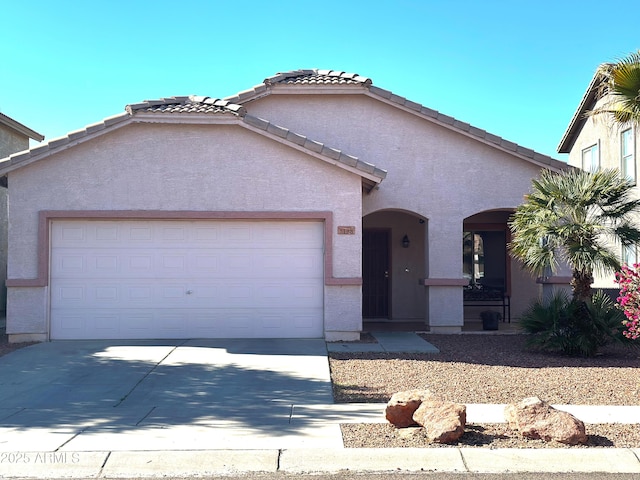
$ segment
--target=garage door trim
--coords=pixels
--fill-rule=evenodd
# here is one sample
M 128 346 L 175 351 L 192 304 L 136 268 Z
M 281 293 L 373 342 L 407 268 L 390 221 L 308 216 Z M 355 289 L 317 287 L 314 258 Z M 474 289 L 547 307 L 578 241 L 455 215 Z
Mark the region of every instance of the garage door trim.
M 180 220 L 244 220 L 267 221 L 273 220 L 310 221 L 322 221 L 324 225 L 324 284 L 328 286 L 337 285 L 362 285 L 362 277 L 348 277 L 334 278 L 333 273 L 333 212 L 327 211 L 252 211 L 248 212 L 238 211 L 139 211 L 119 210 L 115 211 L 97 210 L 83 210 L 61 211 L 44 210 L 39 212 L 38 225 L 38 274 L 36 278 L 25 279 L 11 278 L 6 281 L 6 287 L 45 287 L 49 285 L 50 277 L 50 224 L 52 220 L 60 219 L 99 220 Z

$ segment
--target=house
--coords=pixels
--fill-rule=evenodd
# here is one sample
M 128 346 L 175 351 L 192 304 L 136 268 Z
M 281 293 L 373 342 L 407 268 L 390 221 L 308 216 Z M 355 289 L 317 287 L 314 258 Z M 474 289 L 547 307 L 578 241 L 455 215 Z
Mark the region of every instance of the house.
M 29 139 L 40 142 L 45 139 L 42 135 L 29 128 L 10 117 L 4 114 L 0 113 L 0 158 L 6 157 L 14 153 L 29 149 Z M 7 216 L 7 192 L 6 188 L 0 188 L 0 310 L 4 315 L 6 308 L 6 289 L 4 285 L 6 279 L 7 259 L 7 231 L 8 227 Z M 6 187 L 6 184 L 0 184 L 1 187 Z
M 507 294 L 514 319 L 540 288 L 507 253 L 507 220 L 541 169 L 561 170 L 567 165 L 375 86 L 369 78 L 332 70 L 301 70 L 273 75 L 254 87 L 224 99 L 194 96 L 166 98 L 127 106 L 125 112 L 0 162 L 0 176 L 6 176 L 11 194 L 7 331 L 12 341 L 86 338 L 323 337 L 328 340 L 355 340 L 368 321 L 417 322 L 434 333 L 458 332 L 476 311 L 465 305 L 465 292 L 470 284 L 493 288 Z
M 589 117 L 586 113 L 607 102 L 608 97 L 604 88 L 604 77 L 597 71 L 591 80 L 587 89 L 558 146 L 558 152 L 569 154 L 568 164 L 591 172 L 600 169 L 618 169 L 625 176 L 637 183 L 637 155 L 636 151 L 638 140 L 637 128 L 631 125 L 623 127 L 614 126 L 604 117 Z M 617 287 L 614 275 L 594 275 L 594 288 L 613 289 Z M 637 247 L 620 247 L 620 257 L 622 262 L 631 265 L 637 262 L 638 258 Z

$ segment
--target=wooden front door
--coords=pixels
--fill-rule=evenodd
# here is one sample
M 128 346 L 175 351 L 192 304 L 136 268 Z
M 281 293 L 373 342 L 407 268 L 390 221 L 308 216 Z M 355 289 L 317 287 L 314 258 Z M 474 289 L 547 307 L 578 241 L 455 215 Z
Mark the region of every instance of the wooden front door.
M 389 253 L 390 237 L 390 229 L 364 229 L 363 234 L 363 286 L 362 290 L 363 300 L 363 318 L 389 318 L 390 257 Z

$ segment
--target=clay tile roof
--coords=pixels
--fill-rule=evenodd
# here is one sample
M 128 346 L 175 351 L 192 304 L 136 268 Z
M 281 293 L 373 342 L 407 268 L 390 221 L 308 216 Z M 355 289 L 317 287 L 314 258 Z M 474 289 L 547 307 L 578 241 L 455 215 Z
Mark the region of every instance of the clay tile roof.
M 264 80 L 265 85 L 281 84 L 294 85 L 364 85 L 368 86 L 372 83 L 370 79 L 366 78 L 354 73 L 332 70 L 323 70 L 314 69 L 310 70 L 298 70 L 287 72 L 279 73 Z
M 242 116 L 246 115 L 246 109 L 240 105 L 234 104 L 228 101 L 210 97 L 193 95 L 186 97 L 173 97 L 156 100 L 148 100 L 137 104 L 127 105 L 126 110 L 129 114 L 134 114 L 138 112 L 157 113 L 188 113 L 211 114 L 232 114 Z

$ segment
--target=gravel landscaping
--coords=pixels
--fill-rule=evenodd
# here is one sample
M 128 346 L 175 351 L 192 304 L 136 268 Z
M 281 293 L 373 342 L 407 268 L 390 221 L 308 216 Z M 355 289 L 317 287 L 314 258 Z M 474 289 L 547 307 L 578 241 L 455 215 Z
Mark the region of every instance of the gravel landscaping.
M 8 336 L 5 334 L 0 334 L 0 356 L 2 356 L 21 348 L 34 344 L 33 342 L 29 343 L 8 343 Z
M 338 353 L 329 355 L 335 398 L 338 403 L 363 402 L 387 402 L 393 393 L 404 390 L 429 388 L 433 393 L 443 399 L 461 403 L 513 403 L 533 395 L 553 404 L 605 405 L 640 405 L 640 350 L 614 346 L 603 348 L 601 354 L 593 358 L 578 358 L 528 351 L 525 347 L 525 335 L 424 335 L 425 339 L 440 349 L 440 354 L 424 354 Z M 427 442 L 420 429 L 399 430 L 387 424 L 355 424 L 341 426 L 346 447 L 424 447 Z M 468 425 L 465 434 L 456 446 L 476 446 L 494 448 L 530 448 L 559 447 L 563 445 L 522 439 L 514 435 L 504 424 L 485 424 L 481 425 Z M 640 424 L 624 425 L 608 424 L 604 425 L 587 425 L 587 433 L 590 437 L 588 446 L 611 447 L 640 447 Z

